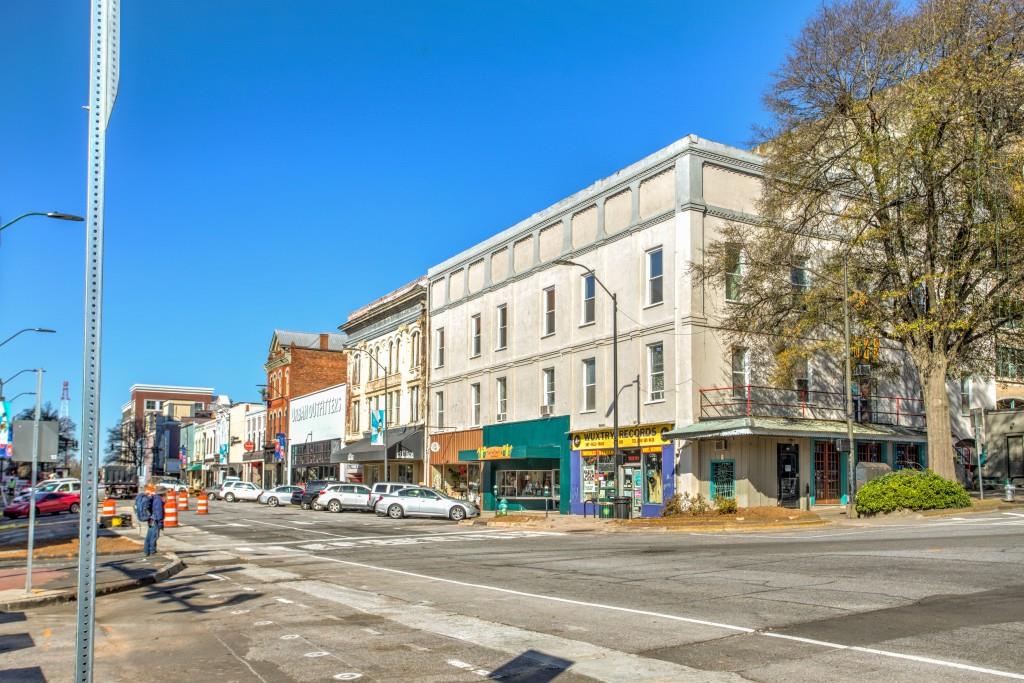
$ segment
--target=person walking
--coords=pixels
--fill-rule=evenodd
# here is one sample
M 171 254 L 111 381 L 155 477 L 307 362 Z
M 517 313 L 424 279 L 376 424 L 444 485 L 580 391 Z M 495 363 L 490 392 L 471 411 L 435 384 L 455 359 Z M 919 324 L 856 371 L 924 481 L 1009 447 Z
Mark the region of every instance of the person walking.
M 147 559 L 150 555 L 157 553 L 157 543 L 164 521 L 164 500 L 163 496 L 166 492 L 166 488 L 162 486 L 156 488 L 155 492 L 152 498 L 151 514 L 148 521 L 149 527 L 144 546 L 144 555 Z
M 156 488 L 151 484 L 147 484 L 144 489 L 140 490 L 134 501 L 135 519 L 139 535 L 144 538 L 148 532 L 148 522 L 152 514 L 152 498 Z

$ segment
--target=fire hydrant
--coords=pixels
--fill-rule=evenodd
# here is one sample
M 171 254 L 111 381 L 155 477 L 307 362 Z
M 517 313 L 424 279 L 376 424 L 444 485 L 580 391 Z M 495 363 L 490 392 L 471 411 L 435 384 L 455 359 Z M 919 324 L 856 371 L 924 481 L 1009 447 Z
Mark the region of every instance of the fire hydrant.
M 506 498 L 502 498 L 499 503 L 497 512 L 495 516 L 507 516 L 508 502 Z
M 1015 488 L 1013 484 L 1008 480 L 1007 480 L 1005 484 L 1004 491 L 1004 495 L 1003 502 L 1014 502 L 1014 498 Z

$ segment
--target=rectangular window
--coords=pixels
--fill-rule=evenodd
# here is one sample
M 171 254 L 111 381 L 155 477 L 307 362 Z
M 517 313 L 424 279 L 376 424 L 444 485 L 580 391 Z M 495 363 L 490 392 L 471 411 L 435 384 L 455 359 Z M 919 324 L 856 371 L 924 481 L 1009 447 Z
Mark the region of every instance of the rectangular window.
M 481 343 L 482 323 L 480 314 L 471 315 L 471 345 L 471 357 L 478 357 L 481 353 Z
M 809 400 L 810 381 L 809 364 L 807 358 L 797 362 L 794 372 L 794 387 L 798 394 L 798 400 L 803 403 L 807 403 Z
M 647 304 L 651 305 L 663 303 L 663 251 L 660 247 L 647 252 Z
M 727 255 L 727 259 L 725 281 L 725 297 L 727 301 L 738 301 L 740 298 L 740 292 L 743 274 L 741 251 L 738 249 L 734 249 Z
M 664 400 L 664 352 L 662 343 L 648 345 L 648 378 L 649 396 L 651 401 Z
M 790 266 L 790 281 L 792 293 L 793 305 L 806 310 L 806 305 L 803 301 L 804 296 L 810 287 L 810 282 L 804 259 L 798 259 Z
M 410 422 L 415 423 L 419 422 L 420 418 L 419 412 L 420 408 L 420 387 L 416 386 L 410 388 Z
M 444 412 L 445 408 L 444 403 L 444 396 L 443 392 L 435 392 L 435 409 L 436 413 L 435 422 L 436 422 L 435 427 L 439 429 L 443 429 L 445 424 Z
M 506 304 L 502 304 L 497 307 L 497 319 L 496 323 L 497 327 L 496 332 L 497 344 L 496 349 L 501 350 L 507 348 L 507 337 L 508 315 Z
M 582 310 L 581 325 L 593 323 L 595 320 L 595 303 L 596 287 L 595 276 L 592 274 L 586 274 L 582 276 Z
M 962 416 L 969 416 L 971 407 L 971 377 L 963 377 L 960 382 L 960 410 Z
M 477 426 L 481 424 L 481 386 L 478 382 L 470 385 L 471 401 L 471 423 L 473 426 Z
M 158 409 L 157 402 L 156 400 L 145 400 L 144 407 L 145 410 L 154 410 Z
M 360 402 L 357 400 L 352 402 L 352 412 L 350 418 L 350 432 L 359 432 L 359 416 Z
M 201 402 L 195 402 L 193 406 L 194 410 L 199 411 L 201 411 L 205 409 L 205 404 Z
M 582 412 L 590 412 L 595 410 L 596 404 L 596 361 L 593 357 L 582 361 L 583 366 L 582 369 L 583 382 L 582 393 Z
M 496 394 L 497 402 L 496 407 L 499 418 L 499 421 L 505 419 L 507 415 L 507 382 L 505 377 L 501 377 L 496 379 Z
M 555 334 L 555 287 L 549 287 L 543 290 L 543 308 L 544 312 L 543 325 L 543 336 Z
M 445 333 L 444 328 L 438 328 L 436 331 L 436 367 L 443 367 L 445 362 Z
M 743 399 L 746 397 L 748 381 L 748 353 L 747 349 L 740 347 L 732 349 L 731 362 L 731 377 L 733 396 L 734 398 Z
M 554 406 L 555 402 L 555 372 L 554 368 L 545 368 L 543 371 L 543 405 L 548 406 Z
M 1011 347 L 996 346 L 996 376 L 1001 379 L 1024 380 L 1024 349 L 1020 349 Z

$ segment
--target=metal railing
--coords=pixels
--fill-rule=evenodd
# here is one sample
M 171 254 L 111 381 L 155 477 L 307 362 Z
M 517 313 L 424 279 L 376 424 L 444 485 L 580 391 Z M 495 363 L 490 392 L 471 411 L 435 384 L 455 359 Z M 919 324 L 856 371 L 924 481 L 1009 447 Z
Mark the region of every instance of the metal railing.
M 842 392 L 795 389 L 755 385 L 739 385 L 700 389 L 700 419 L 716 419 L 736 417 L 772 417 L 797 419 L 846 420 L 845 396 Z M 897 396 L 854 396 L 854 416 L 856 422 L 924 429 L 925 425 L 924 403 L 922 398 Z

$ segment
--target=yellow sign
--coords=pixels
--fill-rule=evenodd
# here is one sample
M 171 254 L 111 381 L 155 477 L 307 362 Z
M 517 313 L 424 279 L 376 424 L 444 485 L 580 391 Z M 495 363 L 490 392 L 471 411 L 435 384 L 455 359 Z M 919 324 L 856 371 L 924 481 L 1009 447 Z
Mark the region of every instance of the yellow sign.
M 478 448 L 479 460 L 492 460 L 509 459 L 511 458 L 512 446 L 508 444 L 500 446 L 482 447 Z
M 673 428 L 673 423 L 664 423 L 636 426 L 622 426 L 619 430 L 619 448 L 655 447 L 669 445 L 670 441 L 664 438 L 663 434 Z M 614 435 L 612 429 L 600 429 L 572 433 L 572 450 L 583 450 L 610 449 L 614 447 Z

